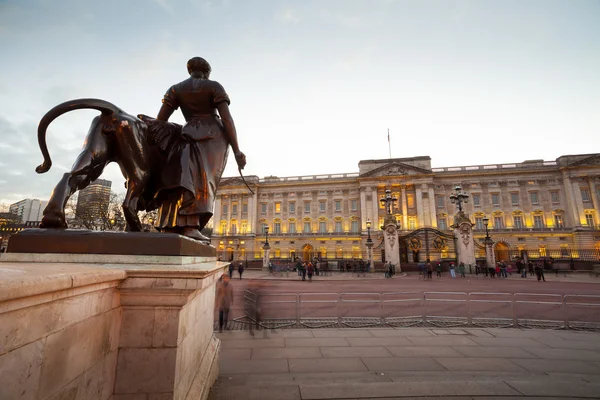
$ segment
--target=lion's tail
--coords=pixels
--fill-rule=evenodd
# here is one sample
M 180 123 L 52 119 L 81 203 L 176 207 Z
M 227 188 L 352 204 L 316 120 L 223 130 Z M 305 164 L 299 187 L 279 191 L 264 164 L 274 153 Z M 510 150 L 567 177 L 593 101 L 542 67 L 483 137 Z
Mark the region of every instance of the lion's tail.
M 39 146 L 44 158 L 43 163 L 36 168 L 36 173 L 45 173 L 51 168 L 52 162 L 48 150 L 46 142 L 46 131 L 51 122 L 63 114 L 78 109 L 95 109 L 100 111 L 105 115 L 109 115 L 121 112 L 121 110 L 113 104 L 104 100 L 89 98 L 85 98 L 83 99 L 76 99 L 65 102 L 56 106 L 46 113 L 39 123 L 38 130 L 38 140 Z

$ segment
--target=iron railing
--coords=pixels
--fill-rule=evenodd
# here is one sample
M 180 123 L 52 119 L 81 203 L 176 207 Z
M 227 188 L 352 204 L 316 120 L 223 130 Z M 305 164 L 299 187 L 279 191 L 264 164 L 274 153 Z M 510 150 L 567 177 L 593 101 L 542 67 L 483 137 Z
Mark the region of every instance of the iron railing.
M 412 292 L 408 291 L 377 293 L 257 293 L 247 289 L 244 294 L 245 304 L 244 315 L 234 320 L 246 324 L 257 324 L 267 329 L 284 328 L 369 327 L 499 327 L 593 330 L 600 330 L 600 295 L 584 294 L 570 295 L 535 293 L 459 292 Z

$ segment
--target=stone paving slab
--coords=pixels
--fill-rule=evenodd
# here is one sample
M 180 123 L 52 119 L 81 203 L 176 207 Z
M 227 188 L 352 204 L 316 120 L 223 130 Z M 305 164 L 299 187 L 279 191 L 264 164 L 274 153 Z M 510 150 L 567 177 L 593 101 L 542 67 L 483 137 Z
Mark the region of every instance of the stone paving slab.
M 252 349 L 244 348 L 239 349 L 221 349 L 219 354 L 220 360 L 235 360 L 250 359 L 251 357 Z
M 314 372 L 292 373 L 290 374 L 295 382 L 299 384 L 301 383 L 312 384 L 317 383 L 321 384 L 336 383 L 349 383 L 372 382 L 392 382 L 391 377 L 375 372 L 370 371 L 368 372 L 336 372 L 318 373 Z
M 287 347 L 283 348 L 258 348 L 252 349 L 252 359 L 289 359 L 312 358 L 319 358 L 323 357 L 321 352 L 318 347 Z
M 367 369 L 360 358 L 344 358 L 343 360 L 335 359 L 289 359 L 289 368 L 290 372 L 348 372 L 367 371 Z
M 574 385 L 564 381 L 562 382 L 549 382 L 509 380 L 505 382 L 524 395 L 547 396 L 561 397 L 564 398 L 574 396 L 586 398 L 594 398 L 596 399 L 600 397 L 600 384 L 596 383 L 584 383 L 584 382 Z
M 357 347 L 354 346 L 350 347 L 321 347 L 320 349 L 323 357 L 330 358 L 360 357 L 393 357 L 392 353 L 391 353 L 384 347 L 377 347 L 373 346 L 365 347 Z
M 308 347 L 312 346 L 316 347 L 329 346 L 334 346 L 338 347 L 345 346 L 349 346 L 348 341 L 344 338 L 285 338 L 285 345 L 288 347 Z
M 422 357 L 418 358 L 362 358 L 362 361 L 370 371 L 379 371 L 377 372 L 386 371 L 429 371 L 444 370 L 445 368 L 433 358 L 425 358 Z
M 536 355 L 541 358 L 548 359 L 571 360 L 594 361 L 600 361 L 600 352 L 592 350 L 567 349 L 547 348 L 542 348 L 531 347 L 527 351 Z
M 261 386 L 257 385 L 243 386 L 228 386 L 224 383 L 223 386 L 214 389 L 209 397 L 210 400 L 234 400 L 238 399 L 249 400 L 263 400 L 267 399 L 288 400 L 301 400 L 299 385 L 294 384 L 290 385 L 269 385 Z
M 524 348 L 537 347 L 547 347 L 545 344 L 541 343 L 537 340 L 530 338 L 519 338 L 521 337 L 503 338 L 499 337 L 489 338 L 474 337 L 470 339 L 479 345 L 483 346 L 496 347 L 520 347 Z
M 600 365 L 595 365 L 592 363 L 582 361 L 566 360 L 529 359 L 508 359 L 513 363 L 518 365 L 531 372 L 543 372 L 547 373 L 552 372 L 559 372 L 581 374 L 590 374 L 588 373 L 600 374 Z
M 300 389 L 302 400 L 352 399 L 351 398 L 365 399 L 397 396 L 400 394 L 403 396 L 436 396 L 442 393 L 449 396 L 514 395 L 520 395 L 520 393 L 503 382 L 462 382 L 458 385 L 450 382 L 440 382 L 433 385 L 429 382 L 393 382 L 389 383 L 383 382 L 377 383 L 365 383 L 358 385 L 339 384 L 323 385 L 300 384 Z
M 413 344 L 405 337 L 379 337 L 377 338 L 348 338 L 346 339 L 351 346 L 365 347 L 366 346 L 409 346 Z
M 289 372 L 288 363 L 288 359 L 276 359 L 254 360 L 220 360 L 219 365 L 219 370 L 221 374 L 245 374 L 260 371 L 263 373 L 270 373 Z
M 337 330 L 330 330 L 320 329 L 312 332 L 314 337 L 319 338 L 357 338 L 374 337 L 370 330 L 356 329 L 349 329 L 347 330 L 343 329 Z
M 436 357 L 435 360 L 450 371 L 476 371 L 480 370 L 495 371 L 513 371 L 521 369 L 521 367 L 505 359 L 497 358 L 440 358 Z
M 485 338 L 467 337 L 461 336 L 434 336 L 430 337 L 409 337 L 407 338 L 412 344 L 422 346 L 475 346 L 480 345 L 475 341 L 484 339 L 488 340 Z
M 276 347 L 284 347 L 285 345 L 284 338 L 276 338 L 272 339 L 244 339 L 223 341 L 222 345 L 224 349 L 243 348 Z
M 368 330 L 372 336 L 377 337 L 404 337 L 415 336 L 419 337 L 426 336 L 434 336 L 431 330 L 423 328 L 399 329 L 389 329 L 384 328 L 380 329 L 372 329 Z
M 451 347 L 465 357 L 478 358 L 540 358 L 534 351 L 535 347 L 526 350 L 519 347 L 487 347 L 465 346 L 455 346 Z M 542 349 L 545 350 L 552 350 L 550 349 Z
M 425 346 L 387 346 L 386 348 L 396 357 L 402 358 L 409 357 L 463 357 L 465 356 L 456 350 L 450 347 L 434 346 L 427 347 Z

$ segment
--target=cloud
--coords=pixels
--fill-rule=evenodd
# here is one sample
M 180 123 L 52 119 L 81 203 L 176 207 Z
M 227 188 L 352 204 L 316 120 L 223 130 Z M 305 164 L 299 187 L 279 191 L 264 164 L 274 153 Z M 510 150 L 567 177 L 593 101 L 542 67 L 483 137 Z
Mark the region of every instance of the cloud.
M 349 28 L 360 28 L 368 26 L 367 20 L 360 16 L 343 14 L 337 11 L 333 12 L 328 9 L 322 9 L 318 14 L 320 18 L 330 23 L 341 26 Z
M 277 13 L 275 17 L 277 21 L 283 22 L 286 23 L 297 23 L 301 20 L 300 19 L 296 10 L 291 8 L 286 8 L 281 11 Z

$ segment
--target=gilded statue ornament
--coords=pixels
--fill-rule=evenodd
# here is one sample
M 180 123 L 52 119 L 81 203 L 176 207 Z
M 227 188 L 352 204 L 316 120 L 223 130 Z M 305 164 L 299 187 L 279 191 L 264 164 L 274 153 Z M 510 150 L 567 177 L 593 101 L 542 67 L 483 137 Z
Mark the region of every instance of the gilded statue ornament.
M 436 236 L 433 241 L 433 245 L 435 249 L 439 250 L 443 250 L 446 246 L 446 242 L 442 237 L 438 236 Z
M 421 240 L 417 237 L 412 237 L 409 242 L 409 246 L 412 251 L 418 251 L 421 249 L 422 245 Z

